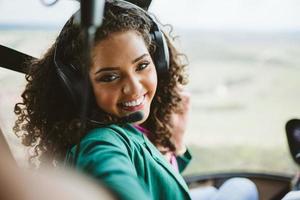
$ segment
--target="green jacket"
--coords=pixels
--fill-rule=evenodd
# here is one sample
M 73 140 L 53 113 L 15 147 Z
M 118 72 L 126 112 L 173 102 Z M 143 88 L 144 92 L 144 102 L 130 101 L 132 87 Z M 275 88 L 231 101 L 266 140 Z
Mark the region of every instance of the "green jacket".
M 87 134 L 81 141 L 80 148 L 75 167 L 94 177 L 104 184 L 117 195 L 118 198 L 123 200 L 142 200 L 150 199 L 157 200 L 161 199 L 172 200 L 181 200 L 190 199 L 188 188 L 184 180 L 180 174 L 174 170 L 153 144 L 140 132 L 131 125 L 127 124 L 123 126 L 111 125 L 106 127 L 94 129 Z M 66 162 L 70 164 L 74 162 L 74 157 L 76 149 L 74 146 L 67 155 Z M 185 164 L 179 163 L 181 168 Z

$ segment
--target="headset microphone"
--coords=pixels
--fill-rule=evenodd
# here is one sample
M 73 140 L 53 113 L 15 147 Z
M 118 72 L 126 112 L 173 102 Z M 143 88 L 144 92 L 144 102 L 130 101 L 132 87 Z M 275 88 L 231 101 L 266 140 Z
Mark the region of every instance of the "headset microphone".
M 137 122 L 142 120 L 144 116 L 144 113 L 142 111 L 139 111 L 132 113 L 123 117 L 120 117 L 115 120 L 108 122 L 102 122 L 90 119 L 89 120 L 90 123 L 97 126 L 104 126 L 112 124 L 121 124 L 132 123 Z
M 289 147 L 292 157 L 297 164 L 300 164 L 300 120 L 298 119 L 291 119 L 293 120 L 289 120 L 286 125 L 286 131 Z
M 136 112 L 135 112 L 124 117 L 120 118 L 119 124 L 120 123 L 133 123 L 139 121 L 143 119 L 144 115 L 142 111 L 138 111 Z

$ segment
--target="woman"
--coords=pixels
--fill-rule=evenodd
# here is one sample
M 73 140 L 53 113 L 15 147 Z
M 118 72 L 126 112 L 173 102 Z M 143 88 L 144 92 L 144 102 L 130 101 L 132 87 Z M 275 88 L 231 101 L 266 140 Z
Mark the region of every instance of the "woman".
M 125 2 L 111 0 L 106 2 L 103 24 L 96 32 L 95 44 L 92 50 L 92 62 L 88 69 L 91 90 L 92 94 L 88 106 L 88 123 L 83 126 L 79 119 L 77 106 L 66 92 L 65 76 L 61 76 L 61 70 L 67 68 L 75 74 L 73 84 L 67 84 L 67 88 L 80 86 L 79 81 L 82 75 L 80 69 L 85 68 L 84 63 L 83 39 L 80 28 L 71 17 L 58 37 L 56 42 L 48 51 L 42 59 L 33 62 L 30 66 L 30 73 L 26 76 L 28 83 L 22 96 L 24 102 L 16 104 L 15 113 L 19 116 L 14 130 L 21 136 L 25 145 L 34 147 L 35 153 L 30 159 L 33 164 L 37 157 L 42 164 L 48 161 L 55 165 L 60 161 L 65 159 L 67 165 L 72 165 L 104 183 L 119 199 L 190 199 L 188 188 L 180 174 L 169 163 L 175 155 L 183 155 L 173 162 L 178 164 L 179 170 L 183 169 L 189 161 L 190 157 L 183 144 L 182 131 L 172 134 L 176 125 L 176 118 L 174 114 L 183 112 L 187 108 L 181 106 L 183 100 L 180 89 L 186 82 L 184 71 L 185 66 L 181 61 L 181 57 L 167 37 L 168 63 L 166 70 L 161 71 L 158 60 L 163 51 L 156 38 L 157 25 L 144 10 Z M 120 120 L 137 112 L 142 113 L 141 118 L 133 123 L 120 122 Z
M 169 76 L 160 80 L 152 59 L 156 47 L 149 33 L 153 22 L 145 12 L 140 9 L 123 2 L 111 1 L 106 4 L 103 24 L 96 33 L 95 45 L 92 51 L 92 64 L 89 69 L 89 75 L 97 109 L 97 120 L 101 122 L 110 120 L 111 116 L 120 118 L 137 111 L 143 112 L 143 118 L 134 124 L 149 130 L 151 142 L 133 126 L 128 124 L 106 126 L 94 129 L 94 126 L 87 126 L 82 136 L 81 134 L 80 150 L 77 156 L 75 166 L 97 178 L 105 184 L 122 199 L 159 199 L 163 197 L 167 199 L 189 199 L 188 188 L 180 175 L 176 173 L 153 144 L 175 152 L 177 148 L 171 140 L 170 123 L 171 112 L 178 110 L 181 100 L 177 86 L 185 84 L 184 67 L 180 62 L 179 56 L 172 44 L 168 41 L 170 56 Z M 14 129 L 22 135 L 24 145 L 34 146 L 35 154 L 30 161 L 34 162 L 34 158 L 39 157 L 41 164 L 49 160 L 55 164 L 67 155 L 67 164 L 75 159 L 75 153 L 78 141 L 78 116 L 71 104 L 58 77 L 54 61 L 56 45 L 65 48 L 58 58 L 64 63 L 72 63 L 78 66 L 83 63 L 82 59 L 84 52 L 82 52 L 83 40 L 79 27 L 73 22 L 73 17 L 63 29 L 56 42 L 41 60 L 33 62 L 30 67 L 30 72 L 27 76 L 28 83 L 22 96 L 23 102 L 16 105 L 15 112 L 19 116 Z

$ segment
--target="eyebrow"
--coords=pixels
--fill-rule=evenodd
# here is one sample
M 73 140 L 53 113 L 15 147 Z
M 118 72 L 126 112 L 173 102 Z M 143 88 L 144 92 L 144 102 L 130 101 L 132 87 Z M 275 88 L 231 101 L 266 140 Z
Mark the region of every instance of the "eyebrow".
M 133 64 L 137 62 L 145 57 L 149 55 L 149 54 L 146 53 L 137 58 L 132 61 L 132 65 Z
M 104 67 L 106 68 L 102 68 L 95 72 L 94 74 L 97 74 L 104 71 L 111 71 L 118 70 L 121 68 L 119 67 Z M 139 61 L 145 57 L 150 55 L 146 53 L 142 55 L 132 61 L 132 65 L 133 64 Z

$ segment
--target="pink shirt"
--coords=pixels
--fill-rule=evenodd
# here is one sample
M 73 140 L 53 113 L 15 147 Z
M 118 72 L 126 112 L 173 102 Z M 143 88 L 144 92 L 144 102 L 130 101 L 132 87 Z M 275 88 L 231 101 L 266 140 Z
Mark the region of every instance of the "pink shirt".
M 178 164 L 176 158 L 175 154 L 173 153 L 172 152 L 169 162 L 174 169 L 175 171 L 179 172 Z M 139 125 L 135 125 L 133 126 L 137 129 L 149 138 L 149 137 L 152 133 L 150 131 Z

